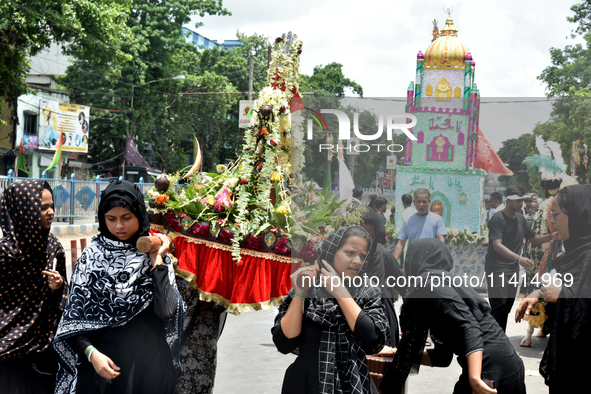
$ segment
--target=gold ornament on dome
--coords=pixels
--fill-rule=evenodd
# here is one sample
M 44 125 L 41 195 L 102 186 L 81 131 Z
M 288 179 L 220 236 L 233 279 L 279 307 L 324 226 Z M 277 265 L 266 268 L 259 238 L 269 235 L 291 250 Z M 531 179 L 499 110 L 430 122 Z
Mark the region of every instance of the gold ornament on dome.
M 444 10 L 448 15 L 445 26 L 444 27 L 441 31 L 442 35 L 457 35 L 457 31 L 458 31 L 455 27 L 453 21 L 451 17 L 451 12 L 453 12 L 453 7 L 447 7 L 449 8 L 444 8 Z
M 444 10 L 448 13 L 445 25 L 440 32 L 440 36 L 432 41 L 424 54 L 424 69 L 450 69 L 465 70 L 465 57 L 469 51 L 468 47 L 457 36 L 458 31 L 455 27 L 453 20 L 450 15 L 454 8 L 448 8 Z

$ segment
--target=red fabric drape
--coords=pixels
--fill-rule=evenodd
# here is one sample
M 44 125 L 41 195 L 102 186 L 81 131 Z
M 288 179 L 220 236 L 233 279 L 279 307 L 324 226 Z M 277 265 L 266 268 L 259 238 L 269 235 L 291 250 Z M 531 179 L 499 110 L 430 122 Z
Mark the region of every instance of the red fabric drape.
M 259 309 L 260 305 L 287 294 L 291 287 L 290 275 L 293 268 L 289 258 L 282 258 L 279 262 L 272 254 L 244 252 L 240 266 L 233 261 L 231 251 L 219 249 L 220 245 L 213 242 L 202 242 L 196 243 L 185 237 L 179 236 L 174 239 L 175 247 L 175 254 L 178 260 L 179 268 L 194 274 L 200 291 L 216 295 L 227 301 L 225 303 L 216 298 L 212 300 L 225 305 L 230 311 L 241 310 L 240 305 L 249 306 L 255 309 Z

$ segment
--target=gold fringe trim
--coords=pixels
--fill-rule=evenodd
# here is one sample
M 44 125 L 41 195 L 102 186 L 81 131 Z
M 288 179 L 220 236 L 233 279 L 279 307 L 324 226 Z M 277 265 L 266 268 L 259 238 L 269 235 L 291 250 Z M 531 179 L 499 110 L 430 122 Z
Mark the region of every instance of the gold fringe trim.
M 205 245 L 211 248 L 232 252 L 233 248 L 232 246 L 189 236 L 187 235 L 172 231 L 165 230 L 163 225 L 151 224 L 151 228 L 154 230 L 169 236 L 174 240 L 177 237 L 182 237 L 193 243 Z M 287 256 L 282 256 L 272 253 L 255 251 L 241 248 L 240 251 L 241 255 L 250 256 L 263 259 L 272 260 L 288 264 L 304 262 L 302 259 L 294 258 Z
M 248 304 L 232 303 L 224 297 L 214 293 L 209 293 L 199 289 L 192 282 L 191 287 L 192 288 L 199 291 L 199 299 L 206 302 L 214 302 L 226 308 L 228 313 L 237 314 L 263 310 L 268 310 L 275 306 L 279 306 L 285 297 L 286 296 L 276 297 L 272 297 L 269 301 Z

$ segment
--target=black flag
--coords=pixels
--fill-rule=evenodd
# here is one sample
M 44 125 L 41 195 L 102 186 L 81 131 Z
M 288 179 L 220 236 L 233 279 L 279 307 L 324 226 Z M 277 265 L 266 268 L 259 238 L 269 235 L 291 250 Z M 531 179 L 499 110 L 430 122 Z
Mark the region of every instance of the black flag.
M 126 145 L 125 160 L 130 163 L 131 163 L 154 170 L 144 159 L 138 151 L 131 138 L 128 132 L 126 140 Z

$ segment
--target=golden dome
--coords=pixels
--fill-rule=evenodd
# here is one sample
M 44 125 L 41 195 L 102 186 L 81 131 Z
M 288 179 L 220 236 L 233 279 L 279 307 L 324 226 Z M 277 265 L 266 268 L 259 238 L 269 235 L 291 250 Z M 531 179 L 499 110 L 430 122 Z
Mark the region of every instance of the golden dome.
M 465 58 L 469 51 L 468 47 L 457 36 L 457 30 L 454 25 L 452 18 L 448 16 L 445 26 L 441 31 L 441 35 L 432 42 L 424 53 L 424 68 L 435 69 L 465 69 Z

